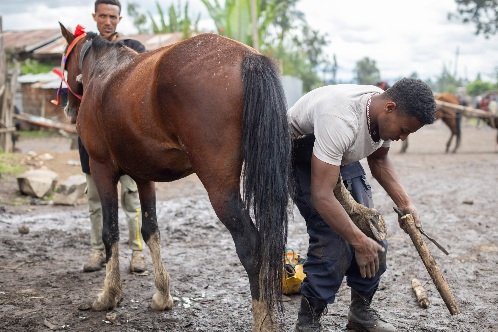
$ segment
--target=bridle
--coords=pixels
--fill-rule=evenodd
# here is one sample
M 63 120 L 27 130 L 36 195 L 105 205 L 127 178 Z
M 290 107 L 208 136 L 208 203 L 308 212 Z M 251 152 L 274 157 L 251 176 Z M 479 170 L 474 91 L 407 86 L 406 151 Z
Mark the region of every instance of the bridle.
M 66 67 L 66 63 L 69 56 L 73 50 L 80 40 L 84 39 L 88 35 L 84 32 L 78 35 L 68 46 L 65 52 L 62 57 L 61 62 L 61 69 L 55 68 L 54 67 L 53 72 L 61 78 L 61 82 L 59 87 L 57 91 L 57 95 L 55 100 L 51 100 L 51 103 L 58 106 L 60 105 L 60 100 L 62 85 L 64 82 L 71 94 L 80 100 L 82 99 L 82 95 L 75 93 L 67 81 L 65 77 L 64 72 Z M 91 41 L 86 43 L 82 48 L 80 54 L 79 65 L 81 70 L 83 59 L 91 45 Z

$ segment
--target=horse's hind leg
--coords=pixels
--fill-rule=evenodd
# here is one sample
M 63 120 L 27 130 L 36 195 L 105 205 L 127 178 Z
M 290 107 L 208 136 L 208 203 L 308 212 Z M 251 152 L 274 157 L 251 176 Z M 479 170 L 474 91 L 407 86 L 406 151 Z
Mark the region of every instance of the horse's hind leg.
M 260 285 L 261 279 L 265 277 L 260 275 L 260 263 L 261 259 L 260 242 L 260 236 L 257 229 L 251 219 L 248 212 L 244 207 L 240 194 L 238 183 L 232 187 L 228 186 L 224 188 L 218 183 L 218 185 L 210 185 L 204 181 L 205 186 L 208 191 L 209 197 L 213 207 L 219 219 L 228 229 L 233 239 L 238 257 L 248 276 L 252 300 L 253 318 L 253 331 L 274 331 L 278 330 L 278 323 L 274 316 L 274 312 L 269 312 L 267 304 L 262 301 L 262 297 Z
M 454 148 L 452 152 L 455 154 L 460 145 L 461 139 L 461 123 L 462 115 L 461 113 L 457 113 L 456 115 L 455 124 L 454 134 L 456 135 L 456 143 Z
M 137 182 L 140 197 L 142 212 L 142 235 L 145 242 L 150 249 L 154 272 L 154 279 L 157 292 L 153 295 L 151 307 L 155 310 L 160 310 L 171 309 L 173 305 L 173 300 L 170 294 L 170 279 L 161 258 L 160 247 L 160 233 L 158 228 L 156 210 L 155 187 L 154 182 Z
M 102 311 L 111 309 L 117 306 L 122 296 L 122 287 L 120 278 L 119 263 L 119 247 L 118 207 L 117 186 L 118 177 L 108 172 L 107 173 L 103 167 L 101 172 L 97 166 L 91 163 L 92 171 L 92 177 L 94 178 L 99 194 L 102 206 L 103 226 L 102 237 L 106 252 L 106 274 L 104 284 L 104 288 L 92 305 L 92 309 L 98 311 Z
M 401 153 L 406 153 L 408 146 L 408 138 L 407 138 L 403 141 L 402 142 L 402 146 L 400 152 Z
M 460 133 L 459 133 L 457 134 L 456 135 L 456 141 L 454 149 L 453 148 L 452 153 L 456 153 L 456 152 L 460 145 L 461 137 Z
M 446 151 L 444 152 L 448 153 L 454 136 L 454 134 L 452 133 L 448 141 L 447 142 L 446 147 Z

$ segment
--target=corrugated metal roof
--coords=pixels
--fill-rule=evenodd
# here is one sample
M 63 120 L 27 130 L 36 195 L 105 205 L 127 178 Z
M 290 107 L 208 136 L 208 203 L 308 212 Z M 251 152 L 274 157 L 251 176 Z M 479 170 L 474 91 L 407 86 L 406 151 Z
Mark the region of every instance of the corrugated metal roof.
M 33 52 L 37 55 L 48 55 L 61 54 L 66 46 L 66 42 L 62 37 L 59 29 L 41 29 L 37 30 L 13 31 L 3 31 L 4 47 L 10 52 L 17 53 L 26 53 Z M 182 33 L 178 33 L 156 34 L 147 34 L 131 35 L 126 37 L 138 40 L 143 43 L 147 50 L 153 50 L 182 40 Z
M 32 52 L 36 57 L 51 56 L 61 56 L 67 43 L 60 33 L 59 29 L 43 29 L 41 30 L 15 31 L 7 31 L 3 33 L 5 47 L 12 52 L 21 53 L 27 53 Z M 132 39 L 136 39 L 142 43 L 148 51 L 172 44 L 182 40 L 182 33 L 169 33 L 165 34 L 144 34 L 125 36 Z M 55 74 L 51 73 L 36 75 L 26 75 L 19 77 L 19 83 L 38 83 L 39 87 L 44 88 L 59 88 L 60 80 Z
M 141 42 L 145 47 L 148 51 L 157 49 L 158 48 L 169 45 L 182 40 L 182 33 L 176 32 L 178 33 L 155 34 L 149 34 L 127 35 L 126 37 L 131 39 L 135 39 Z M 34 53 L 37 55 L 45 55 L 62 54 L 66 45 L 65 39 L 61 38 L 49 44 L 36 50 Z
M 13 31 L 4 31 L 3 34 L 4 42 L 4 46 L 7 51 L 18 53 L 25 52 L 31 52 L 45 45 L 52 43 L 57 40 L 62 38 L 60 30 L 56 29 L 39 29 L 35 30 Z
M 33 84 L 33 87 L 44 89 L 56 89 L 60 87 L 61 79 L 57 75 L 52 72 L 47 73 L 37 74 L 28 74 L 19 76 L 18 82 L 22 84 Z M 63 81 L 63 87 L 66 87 L 66 85 Z

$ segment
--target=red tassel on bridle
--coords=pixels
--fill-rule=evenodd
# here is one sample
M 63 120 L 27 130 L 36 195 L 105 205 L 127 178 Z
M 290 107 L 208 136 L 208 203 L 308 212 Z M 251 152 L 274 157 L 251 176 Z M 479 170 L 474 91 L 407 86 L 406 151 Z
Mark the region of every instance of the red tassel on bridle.
M 83 34 L 85 34 L 85 27 L 82 26 L 78 24 L 75 29 L 74 36 L 77 37 Z

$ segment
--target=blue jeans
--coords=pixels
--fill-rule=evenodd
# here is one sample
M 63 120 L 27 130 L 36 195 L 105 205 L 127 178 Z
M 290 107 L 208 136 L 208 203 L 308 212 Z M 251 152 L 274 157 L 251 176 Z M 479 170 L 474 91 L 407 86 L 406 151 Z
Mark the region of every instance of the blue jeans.
M 337 292 L 345 275 L 347 279 L 347 284 L 361 295 L 366 297 L 372 295 L 378 287 L 380 277 L 386 270 L 387 241 L 379 243 L 386 249 L 385 253 L 379 253 L 380 268 L 377 274 L 372 278 L 362 278 L 354 255 L 354 248 L 328 226 L 311 204 L 310 186 L 311 174 L 311 158 L 314 139 L 313 134 L 294 141 L 293 154 L 293 173 L 295 184 L 295 190 L 294 201 L 303 217 L 306 221 L 309 238 L 309 246 L 306 261 L 304 265 L 304 270 L 306 277 L 301 287 L 301 294 L 307 297 L 317 298 L 333 304 Z M 341 168 L 341 173 L 345 185 L 351 193 L 356 201 L 368 207 L 373 207 L 370 186 L 367 182 L 363 168 L 359 162 L 356 162 Z

